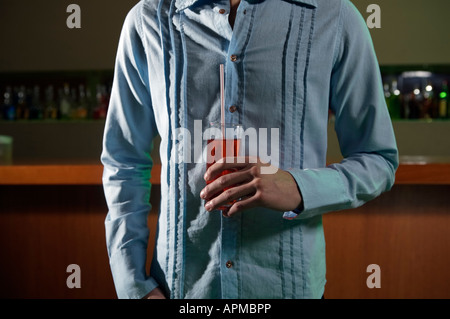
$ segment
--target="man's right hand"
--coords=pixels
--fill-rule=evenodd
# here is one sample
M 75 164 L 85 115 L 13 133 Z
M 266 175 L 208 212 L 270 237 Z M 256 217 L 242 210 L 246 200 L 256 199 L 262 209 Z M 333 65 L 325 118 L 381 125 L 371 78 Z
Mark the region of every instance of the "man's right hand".
M 166 299 L 166 298 L 160 288 L 157 287 L 154 289 L 149 293 L 145 296 L 144 295 L 143 299 Z

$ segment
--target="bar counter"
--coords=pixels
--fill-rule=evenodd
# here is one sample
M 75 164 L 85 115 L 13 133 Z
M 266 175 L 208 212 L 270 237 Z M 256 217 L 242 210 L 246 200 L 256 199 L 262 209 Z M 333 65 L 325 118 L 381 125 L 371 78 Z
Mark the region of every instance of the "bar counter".
M 100 185 L 103 168 L 102 164 L 36 164 L 34 165 L 16 165 L 0 166 L 0 185 Z M 404 159 L 397 170 L 395 183 L 399 185 L 450 185 L 450 160 L 448 163 L 436 162 L 436 159 L 431 160 L 427 158 Z M 159 186 L 161 166 L 157 164 L 152 168 L 151 179 L 151 183 Z
M 2 262 L 0 266 L 0 298 L 116 298 L 105 243 L 105 232 L 104 223 L 107 211 L 101 180 L 103 166 L 98 162 L 72 163 L 17 163 L 7 166 L 0 166 L 0 246 L 2 253 Z M 358 208 L 325 214 L 323 220 L 326 242 L 327 281 L 325 295 L 326 299 L 341 298 L 450 298 L 450 195 L 450 162 L 449 158 L 402 157 L 392 190 Z M 152 190 L 150 201 L 152 208 L 147 220 L 150 232 L 147 261 L 147 271 L 152 257 L 160 197 L 159 179 L 161 167 L 159 163 L 154 165 L 151 176 Z M 66 270 L 69 264 L 78 264 L 81 270 L 81 289 L 71 289 L 66 286 L 66 280 L 70 274 Z M 367 267 L 372 264 L 380 265 L 381 273 L 381 288 L 369 288 Z

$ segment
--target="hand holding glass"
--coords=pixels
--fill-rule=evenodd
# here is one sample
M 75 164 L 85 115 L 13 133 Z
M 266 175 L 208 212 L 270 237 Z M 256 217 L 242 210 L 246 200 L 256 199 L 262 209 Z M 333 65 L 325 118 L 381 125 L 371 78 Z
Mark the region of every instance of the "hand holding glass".
M 225 158 L 234 158 L 239 156 L 240 146 L 240 142 L 242 131 L 242 125 L 238 124 L 232 124 L 226 123 L 222 125 L 221 123 L 211 123 L 210 135 L 207 141 L 207 162 L 206 169 L 207 169 L 219 160 Z M 207 185 L 213 182 L 213 181 L 221 176 L 234 172 L 238 169 L 227 169 L 214 179 L 207 181 Z M 232 206 L 237 201 L 234 200 L 218 208 L 220 210 L 225 210 Z M 222 189 L 225 191 L 233 186 Z M 215 197 L 220 194 L 216 194 L 212 197 Z

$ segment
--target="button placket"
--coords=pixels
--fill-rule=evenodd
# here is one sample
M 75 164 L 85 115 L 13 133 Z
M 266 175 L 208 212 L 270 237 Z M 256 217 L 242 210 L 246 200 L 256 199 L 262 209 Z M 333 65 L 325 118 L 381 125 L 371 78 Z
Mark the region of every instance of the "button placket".
M 222 293 L 224 298 L 230 298 L 235 299 L 239 298 L 239 268 L 238 270 L 240 240 L 241 236 L 240 229 L 241 231 L 241 218 L 238 216 L 231 218 L 222 217 L 221 218 L 221 258 L 220 262 Z
M 254 16 L 254 9 L 245 1 L 241 1 L 238 8 L 235 21 L 231 40 L 228 48 L 226 66 L 226 103 L 227 105 L 226 120 L 234 123 L 240 123 L 244 110 L 244 95 L 243 84 L 245 76 L 244 62 L 246 53 L 246 48 L 249 41 L 253 26 Z

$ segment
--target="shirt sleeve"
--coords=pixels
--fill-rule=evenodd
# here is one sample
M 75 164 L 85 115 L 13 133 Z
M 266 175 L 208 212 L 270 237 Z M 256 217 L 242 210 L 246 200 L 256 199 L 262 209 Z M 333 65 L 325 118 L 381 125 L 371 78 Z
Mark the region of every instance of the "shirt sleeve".
M 357 207 L 376 197 L 393 186 L 398 165 L 398 152 L 394 134 L 384 97 L 379 67 L 370 35 L 364 20 L 355 7 L 348 1 L 343 1 L 340 29 L 338 33 L 338 40 L 335 52 L 335 61 L 331 76 L 330 107 L 335 114 L 335 127 L 341 151 L 344 158 L 342 162 L 316 169 L 289 169 L 296 181 L 302 195 L 304 208 L 297 218 L 308 218 L 318 214 Z
M 116 60 L 114 79 L 104 133 L 103 148 L 101 159 L 104 166 L 103 185 L 108 208 L 108 212 L 105 223 L 107 249 L 112 273 L 117 294 L 119 298 L 141 298 L 157 286 L 156 281 L 151 277 L 147 276 L 145 267 L 146 263 L 148 238 L 149 234 L 148 225 L 148 214 L 151 208 L 150 201 L 150 176 L 153 163 L 150 156 L 153 139 L 157 134 L 149 87 L 147 60 L 141 36 L 141 13 L 140 6 L 136 5 L 128 14 L 121 33 Z

